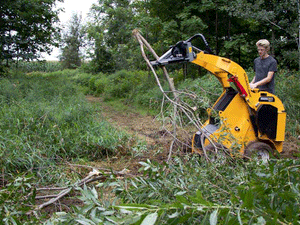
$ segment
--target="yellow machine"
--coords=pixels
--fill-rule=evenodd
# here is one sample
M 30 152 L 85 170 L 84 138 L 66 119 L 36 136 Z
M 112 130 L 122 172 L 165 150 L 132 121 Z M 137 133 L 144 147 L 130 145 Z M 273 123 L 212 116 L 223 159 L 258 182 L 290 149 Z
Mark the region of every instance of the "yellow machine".
M 240 152 L 246 157 L 252 157 L 254 154 L 262 158 L 269 158 L 269 154 L 271 154 L 282 151 L 285 134 L 286 114 L 284 107 L 280 99 L 276 96 L 268 92 L 257 89 L 251 90 L 249 84 L 249 79 L 244 69 L 236 63 L 228 59 L 211 54 L 211 50 L 202 34 L 197 34 L 185 41 L 180 41 L 156 61 L 150 62 L 154 65 L 166 65 L 172 63 L 187 62 L 191 62 L 204 68 L 217 77 L 223 88 L 223 92 L 213 106 L 207 110 L 208 114 L 208 119 L 197 133 L 193 136 L 193 151 L 201 153 L 203 149 L 211 149 L 211 142 L 221 144 L 221 146 L 227 149 L 232 149 L 233 145 L 239 146 Z M 191 44 L 190 42 L 196 38 L 201 38 L 206 46 L 206 50 L 201 50 Z

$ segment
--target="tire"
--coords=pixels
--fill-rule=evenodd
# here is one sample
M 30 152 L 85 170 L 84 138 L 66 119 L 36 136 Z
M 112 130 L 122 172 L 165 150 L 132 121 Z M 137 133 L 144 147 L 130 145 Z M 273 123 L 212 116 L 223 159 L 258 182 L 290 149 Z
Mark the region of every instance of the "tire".
M 270 145 L 267 144 L 267 143 L 256 141 L 257 142 L 252 142 L 247 145 L 244 151 L 244 157 L 247 159 L 255 159 L 260 160 L 264 162 L 266 162 L 270 159 L 270 155 L 273 151 Z

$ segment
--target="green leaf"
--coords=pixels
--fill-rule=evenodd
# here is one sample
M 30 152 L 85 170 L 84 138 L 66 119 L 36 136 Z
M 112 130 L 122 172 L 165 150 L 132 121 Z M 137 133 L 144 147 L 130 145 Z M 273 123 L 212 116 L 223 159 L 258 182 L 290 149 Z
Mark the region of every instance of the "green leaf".
M 150 214 L 145 217 L 141 224 L 142 225 L 154 225 L 157 219 L 158 215 L 156 212 L 151 214 Z
M 240 214 L 240 209 L 237 214 L 237 217 L 240 225 L 244 224 L 242 222 L 242 220 Z
M 104 211 L 106 212 L 102 212 L 101 215 L 104 216 L 109 216 L 114 214 L 114 211 Z
M 175 218 L 179 216 L 180 214 L 177 212 L 174 213 L 170 215 L 167 216 L 170 218 Z
M 210 225 L 216 225 L 217 223 L 218 217 L 217 219 L 218 214 L 218 210 L 216 210 L 212 212 L 210 216 Z
M 128 205 L 123 205 L 115 206 L 115 208 L 119 209 L 134 210 L 138 210 L 136 211 L 143 210 L 151 208 L 155 208 L 156 206 L 149 205 L 145 204 L 126 204 Z
M 131 211 L 124 209 L 121 208 L 120 211 L 122 214 L 132 214 L 132 211 Z
M 254 205 L 253 206 L 254 202 L 254 195 L 252 190 L 251 189 L 247 191 L 243 200 L 243 201 L 242 207 L 249 208 L 247 209 L 252 209 Z
M 183 195 L 187 192 L 185 191 L 181 191 L 176 193 L 175 192 L 175 196 L 179 195 Z
M 141 216 L 140 215 L 136 215 L 133 217 L 131 216 L 127 219 L 125 219 L 124 224 L 135 224 L 139 221 L 141 220 Z
M 144 162 L 140 162 L 138 163 L 145 167 L 150 167 L 150 165 Z
M 177 195 L 176 198 L 180 203 L 183 203 L 187 205 L 190 205 L 190 202 L 184 197 L 180 195 Z
M 190 213 L 188 213 L 179 218 L 178 223 L 178 224 L 182 224 L 188 220 L 190 217 L 191 219 L 192 214 Z
M 79 223 L 79 224 L 86 225 L 97 225 L 92 221 L 91 220 L 84 218 L 80 218 L 82 219 L 76 219 L 75 221 Z
M 261 216 L 257 218 L 257 225 L 265 225 L 266 223 L 265 219 Z
M 209 202 L 203 198 L 202 193 L 200 190 L 197 190 L 196 193 L 196 197 L 190 196 L 188 196 L 188 200 L 189 199 L 194 203 L 202 204 L 203 205 L 207 206 L 211 206 L 214 204 L 210 202 Z

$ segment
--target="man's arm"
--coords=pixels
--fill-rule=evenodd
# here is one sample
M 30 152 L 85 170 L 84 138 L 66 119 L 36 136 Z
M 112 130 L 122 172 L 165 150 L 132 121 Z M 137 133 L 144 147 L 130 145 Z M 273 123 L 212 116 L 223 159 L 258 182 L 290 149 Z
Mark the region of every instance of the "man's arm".
M 250 86 L 251 89 L 257 88 L 259 86 L 269 83 L 272 79 L 275 72 L 273 71 L 269 71 L 267 75 L 268 76 L 263 79 L 255 83 L 254 84 L 254 79 L 251 81 Z

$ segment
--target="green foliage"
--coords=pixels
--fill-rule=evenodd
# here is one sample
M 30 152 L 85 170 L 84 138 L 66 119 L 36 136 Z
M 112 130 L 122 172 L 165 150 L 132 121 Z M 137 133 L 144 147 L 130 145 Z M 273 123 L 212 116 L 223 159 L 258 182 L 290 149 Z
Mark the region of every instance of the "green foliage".
M 87 76 L 89 78 L 88 82 L 84 83 L 80 83 L 89 87 L 90 93 L 97 95 L 103 95 L 106 100 L 110 99 L 119 98 L 130 98 L 131 95 L 137 94 L 137 90 L 140 86 L 144 86 L 147 82 L 147 72 L 143 71 L 130 71 L 122 70 L 115 73 L 109 75 L 107 74 L 99 73 L 95 75 Z M 76 81 L 82 80 L 82 74 L 75 78 L 71 78 L 78 80 Z
M 35 203 L 36 190 L 33 184 L 35 181 L 33 175 L 19 175 L 10 182 L 0 189 L 0 224 L 36 224 L 41 223 L 41 218 L 38 216 L 29 216 L 33 211 L 32 207 Z
M 236 162 L 232 164 L 215 163 L 211 164 L 197 157 L 188 157 L 184 160 L 175 157 L 172 164 L 161 164 L 149 161 L 141 163 L 144 175 L 139 177 L 124 180 L 112 179 L 98 185 L 102 190 L 108 187 L 115 187 L 116 199 L 110 203 L 103 201 L 99 197 L 95 188 L 85 188 L 82 192 L 82 198 L 85 202 L 85 206 L 76 210 L 72 213 L 57 214 L 47 221 L 47 224 L 65 224 L 72 222 L 79 225 L 83 220 L 92 224 L 102 223 L 135 224 L 290 224 L 296 224 L 299 220 L 299 184 L 300 179 L 299 166 L 299 161 L 291 160 L 279 160 L 271 161 L 267 164 L 254 162 Z M 121 198 L 123 203 L 117 205 Z
M 91 54 L 94 72 L 113 72 L 124 69 L 146 69 L 140 54 L 138 43 L 131 36 L 131 31 L 137 28 L 159 55 L 167 51 L 169 47 L 181 40 L 185 40 L 195 34 L 200 33 L 204 34 L 215 54 L 227 57 L 237 62 L 246 69 L 250 68 L 257 54 L 255 44 L 260 39 L 269 39 L 271 43 L 271 55 L 275 56 L 282 68 L 299 69 L 299 54 L 297 46 L 298 22 L 298 1 L 262 1 L 234 0 L 230 4 L 224 0 L 216 1 L 208 0 L 200 2 L 196 0 L 183 1 L 177 2 L 175 6 L 173 1 L 167 0 L 131 1 L 111 0 L 100 0 L 91 10 L 92 21 L 89 23 L 88 34 L 91 40 L 95 42 L 95 51 Z M 197 46 L 198 42 L 193 44 L 201 49 L 204 46 Z
M 94 22 L 89 24 L 88 33 L 89 38 L 95 42 L 95 48 L 91 54 L 93 59 L 92 62 L 95 68 L 95 72 L 113 72 L 117 70 L 130 69 L 132 65 L 131 64 L 133 58 L 135 58 L 132 52 L 136 52 L 136 50 L 133 46 L 134 41 L 131 37 L 131 33 L 135 26 L 135 13 L 133 8 L 128 0 L 102 0 L 93 6 L 91 12 L 94 18 Z M 101 17 L 98 16 L 100 11 Z
M 288 2 L 287 0 L 278 2 L 272 1 L 257 1 L 239 0 L 231 1 L 231 4 L 226 7 L 226 11 L 231 13 L 238 18 L 241 19 L 250 25 L 250 32 L 246 32 L 257 39 L 268 38 L 271 42 L 271 54 L 274 54 L 280 65 L 284 68 L 295 69 L 299 69 L 299 62 L 300 52 L 296 53 L 298 47 L 297 33 L 299 33 L 299 23 L 298 19 L 299 15 L 299 2 L 294 0 Z M 243 33 L 240 30 L 239 33 Z
M 1 158 L 0 162 L 2 170 L 6 173 L 11 172 L 29 170 L 42 174 L 47 174 L 47 167 L 63 160 L 69 160 L 81 158 L 92 159 L 98 159 L 106 155 L 116 155 L 121 151 L 126 155 L 128 136 L 126 133 L 118 131 L 108 123 L 100 119 L 97 113 L 97 109 L 88 104 L 83 95 L 79 93 L 76 86 L 67 80 L 63 80 L 53 76 L 46 76 L 42 77 L 37 74 L 31 74 L 31 77 L 25 76 L 21 78 L 1 79 L 0 86 L 1 117 L 0 122 L 0 154 Z
M 300 88 L 299 73 L 291 73 L 288 71 L 283 70 L 276 74 L 276 90 L 275 88 L 276 93 L 283 103 L 287 113 L 287 128 L 288 134 L 293 134 L 291 135 L 296 136 L 300 135 L 299 123 L 300 113 Z
M 106 87 L 106 92 L 109 96 L 114 97 L 120 98 L 125 97 L 128 93 L 132 91 L 134 92 L 136 86 L 141 84 L 141 83 L 146 81 L 145 76 L 145 72 L 138 71 L 136 72 L 122 70 L 115 73 L 108 77 L 109 81 L 109 85 L 110 86 Z
M 23 60 L 35 59 L 39 57 L 41 52 L 50 52 L 50 46 L 54 44 L 54 38 L 57 34 L 59 28 L 54 27 L 54 23 L 58 21 L 58 14 L 59 10 L 54 9 L 57 0 L 37 0 L 33 1 L 23 0 L 17 1 L 6 1 L 1 3 L 0 10 L 1 19 L 0 36 L 0 66 L 2 66 L 2 61 L 12 59 L 25 59 Z

